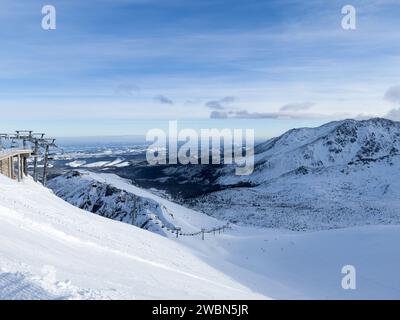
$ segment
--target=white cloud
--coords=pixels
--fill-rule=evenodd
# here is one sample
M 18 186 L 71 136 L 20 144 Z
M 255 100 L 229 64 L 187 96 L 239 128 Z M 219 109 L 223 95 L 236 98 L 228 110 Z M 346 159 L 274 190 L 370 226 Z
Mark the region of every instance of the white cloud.
M 385 116 L 384 117 L 388 119 L 396 121 L 400 121 L 400 108 L 396 108 L 389 110 Z
M 215 119 L 233 118 L 238 119 L 292 119 L 296 120 L 303 119 L 338 119 L 351 118 L 351 115 L 346 113 L 326 114 L 310 113 L 288 112 L 249 112 L 245 110 L 240 111 L 234 111 L 224 112 L 214 111 L 210 113 L 210 118 Z
M 207 107 L 210 109 L 217 110 L 222 110 L 226 109 L 227 105 L 234 102 L 235 101 L 235 97 L 231 96 L 227 96 L 219 100 L 214 100 L 206 102 L 205 105 Z
M 400 104 L 400 85 L 396 86 L 394 86 L 389 88 L 386 92 L 384 98 L 388 101 L 396 104 Z
M 281 107 L 280 110 L 281 112 L 288 111 L 298 111 L 307 110 L 314 106 L 315 104 L 311 102 L 306 102 L 302 103 L 295 103 L 287 104 Z
M 115 89 L 115 95 L 122 96 L 133 96 L 133 94 L 138 92 L 141 90 L 137 86 L 129 84 L 119 84 Z
M 158 95 L 154 97 L 154 101 L 155 100 L 162 104 L 173 105 L 174 103 L 175 102 L 171 99 L 165 96 L 162 95 Z

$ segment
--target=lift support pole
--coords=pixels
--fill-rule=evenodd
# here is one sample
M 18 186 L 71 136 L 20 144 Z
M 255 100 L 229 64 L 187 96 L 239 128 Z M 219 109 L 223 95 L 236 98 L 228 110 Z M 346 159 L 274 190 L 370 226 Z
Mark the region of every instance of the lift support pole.
M 47 144 L 45 148 L 44 166 L 43 171 L 43 185 L 46 186 L 47 182 L 48 161 L 49 153 L 49 145 Z

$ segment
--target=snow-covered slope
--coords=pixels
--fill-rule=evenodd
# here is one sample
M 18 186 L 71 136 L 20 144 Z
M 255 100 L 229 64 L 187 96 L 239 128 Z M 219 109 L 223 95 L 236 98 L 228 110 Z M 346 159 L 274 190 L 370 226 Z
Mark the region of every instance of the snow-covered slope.
M 235 176 L 231 168 L 225 168 L 220 172 L 219 183 L 225 185 L 249 182 L 256 187 L 229 189 L 211 193 L 192 202 L 193 207 L 217 217 L 260 226 L 287 228 L 296 230 L 311 229 L 326 229 L 359 225 L 382 224 L 400 224 L 400 123 L 382 119 L 372 119 L 364 121 L 347 120 L 329 123 L 318 128 L 294 129 L 277 138 L 270 140 L 256 147 L 256 163 L 255 172 L 247 177 Z M 210 207 L 211 202 L 215 207 Z
M 228 299 L 274 298 L 279 299 L 398 299 L 400 295 L 400 246 L 400 226 L 378 226 L 304 233 L 235 226 L 224 234 L 207 234 L 203 242 L 200 237 L 167 238 L 132 226 L 128 224 L 110 220 L 74 207 L 53 195 L 50 191 L 28 180 L 21 184 L 0 176 L 0 299 L 132 299 L 136 298 L 205 299 L 221 298 Z M 113 175 L 101 174 L 90 174 L 90 178 L 141 197 L 146 197 L 162 204 L 172 212 L 175 221 L 185 229 L 196 230 L 204 226 L 215 226 L 219 221 L 188 209 L 133 186 L 127 181 Z M 342 290 L 342 266 L 352 264 L 357 269 L 357 290 Z
M 259 298 L 263 297 L 209 265 L 184 246 L 165 238 L 129 225 L 110 220 L 81 210 L 65 202 L 29 179 L 20 184 L 0 175 L 0 299 L 38 299 L 42 298 L 97 299 L 184 299 L 197 298 L 201 299 L 224 298 Z
M 113 174 L 101 174 L 83 170 L 75 170 L 53 179 L 49 181 L 48 186 L 58 196 L 73 205 L 104 217 L 134 225 L 143 229 L 158 233 L 164 236 L 170 236 L 178 227 L 183 232 L 197 232 L 203 228 L 207 229 L 220 227 L 227 224 L 165 199 L 157 195 L 133 185 L 127 180 L 121 178 Z
M 400 237 L 400 226 L 355 228 L 309 233 L 280 231 L 275 229 L 254 228 L 233 226 L 226 234 L 207 234 L 204 242 L 200 236 L 175 238 L 171 239 L 187 246 L 195 254 L 214 267 L 259 293 L 277 299 L 318 299 L 395 298 L 400 297 L 400 278 L 397 273 L 400 262 L 399 256 L 400 248 L 396 243 Z M 114 187 L 141 198 L 150 199 L 168 210 L 172 215 L 168 215 L 171 223 L 181 226 L 184 231 L 194 231 L 220 225 L 220 221 L 186 208 L 132 185 L 129 181 L 111 174 L 96 174 L 86 172 L 75 179 L 86 179 Z M 341 268 L 349 264 L 354 265 L 359 272 L 358 289 L 354 291 L 343 290 L 341 286 Z

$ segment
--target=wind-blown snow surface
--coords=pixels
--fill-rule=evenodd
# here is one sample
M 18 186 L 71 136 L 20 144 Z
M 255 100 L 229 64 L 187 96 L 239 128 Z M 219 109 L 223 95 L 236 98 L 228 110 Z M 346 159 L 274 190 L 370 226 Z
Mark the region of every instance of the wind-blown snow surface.
M 235 226 L 225 234 L 207 235 L 205 241 L 198 237 L 167 238 L 123 223 L 113 221 L 78 209 L 57 198 L 48 190 L 28 180 L 21 184 L 0 176 L 0 299 L 117 299 L 152 298 L 192 299 L 234 298 L 315 299 L 400 299 L 400 245 L 400 226 L 363 227 L 314 232 L 294 232 Z M 117 176 L 104 174 L 91 174 L 90 177 L 143 197 L 158 201 L 172 212 L 178 224 L 190 230 L 197 230 L 203 226 L 213 226 L 220 221 L 187 209 L 135 187 Z M 348 291 L 341 288 L 342 266 L 352 264 L 357 269 L 357 289 Z
M 255 170 L 252 175 L 245 177 L 235 176 L 231 167 L 221 170 L 218 182 L 227 186 L 241 182 L 251 183 L 255 187 L 235 188 L 211 193 L 197 199 L 192 204 L 193 208 L 200 210 L 219 218 L 223 218 L 258 226 L 284 228 L 295 230 L 318 230 L 354 226 L 385 224 L 400 224 L 400 123 L 384 119 L 371 119 L 365 121 L 347 120 L 329 123 L 317 128 L 309 128 L 293 129 L 282 135 L 257 146 L 255 150 Z

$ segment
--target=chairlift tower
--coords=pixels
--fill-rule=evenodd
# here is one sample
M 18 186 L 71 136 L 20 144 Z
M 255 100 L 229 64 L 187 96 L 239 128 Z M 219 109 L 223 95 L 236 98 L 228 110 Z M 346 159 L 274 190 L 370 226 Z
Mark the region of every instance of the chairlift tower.
M 33 132 L 31 141 L 32 143 L 34 148 L 33 151 L 34 162 L 33 167 L 34 167 L 33 176 L 35 182 L 39 181 L 38 180 L 38 170 L 37 166 L 38 166 L 39 147 L 39 142 L 44 140 L 45 133 L 34 133 Z
M 55 144 L 55 140 L 57 139 L 49 138 L 44 138 L 39 140 L 39 146 L 43 148 L 44 148 L 45 152 L 44 157 L 43 179 L 42 180 L 43 185 L 46 186 L 47 184 L 48 164 L 49 159 L 49 155 L 50 147 L 58 148 L 59 147 Z
M 47 182 L 49 156 L 50 148 L 59 148 L 55 143 L 55 139 L 51 138 L 45 138 L 45 133 L 36 133 L 31 130 L 16 130 L 14 134 L 0 133 L 0 151 L 6 148 L 6 144 L 2 143 L 8 140 L 11 141 L 11 149 L 17 149 L 12 152 L 15 153 L 20 152 L 22 156 L 18 155 L 19 160 L 18 165 L 18 169 L 23 168 L 20 174 L 22 177 L 22 172 L 27 175 L 27 151 L 29 148 L 29 156 L 33 156 L 33 175 L 34 181 L 38 181 L 39 172 L 38 171 L 38 158 L 40 153 L 40 149 L 44 149 L 44 163 L 42 183 L 46 186 Z M 13 169 L 13 161 L 14 155 L 13 155 L 9 164 L 10 170 Z M 13 177 L 13 173 L 8 172 L 8 176 Z M 22 141 L 22 147 L 19 142 Z
M 28 141 L 31 142 L 33 136 L 32 135 L 33 130 L 16 130 L 16 139 L 22 140 L 23 144 L 23 145 L 24 150 L 27 146 L 27 143 Z
M 0 133 L 0 151 L 4 149 L 5 147 L 5 145 L 3 145 L 3 140 L 7 140 L 9 139 L 9 135 L 4 133 Z

